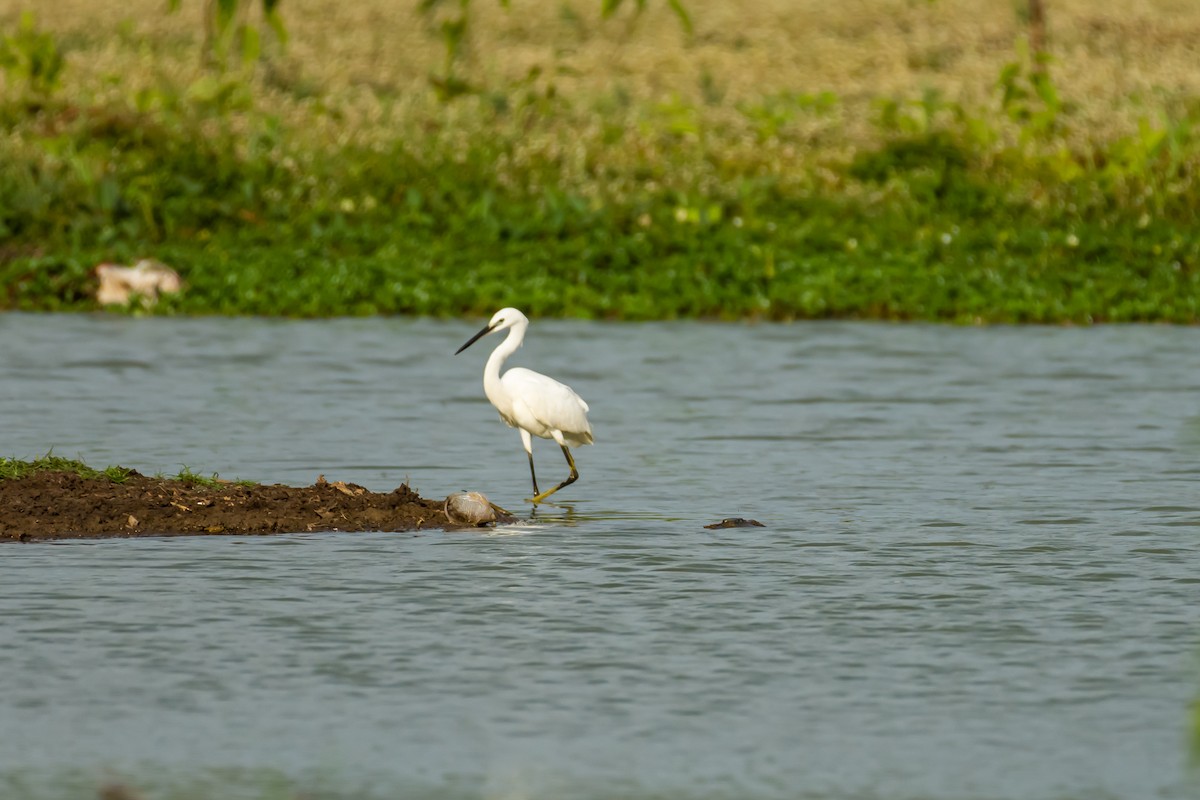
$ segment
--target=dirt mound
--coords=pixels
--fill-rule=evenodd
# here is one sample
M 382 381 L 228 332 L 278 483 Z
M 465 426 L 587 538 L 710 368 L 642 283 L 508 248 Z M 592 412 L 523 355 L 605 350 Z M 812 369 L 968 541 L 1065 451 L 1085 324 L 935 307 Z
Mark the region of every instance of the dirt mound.
M 49 539 L 211 534 L 263 534 L 312 531 L 395 531 L 444 526 L 443 501 L 424 500 L 405 484 L 388 493 L 375 493 L 353 484 L 326 482 L 323 476 L 312 486 L 300 488 L 280 485 L 247 485 L 231 483 L 211 486 L 175 479 L 149 478 L 132 471 L 122 483 L 63 472 L 42 472 L 15 479 L 0 480 L 0 541 L 32 541 Z

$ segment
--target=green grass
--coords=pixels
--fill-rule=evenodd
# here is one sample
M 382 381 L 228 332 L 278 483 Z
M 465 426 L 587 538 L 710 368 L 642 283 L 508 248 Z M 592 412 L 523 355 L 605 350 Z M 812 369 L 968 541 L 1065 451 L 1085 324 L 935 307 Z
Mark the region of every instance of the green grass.
M 101 469 L 91 467 L 79 460 L 63 458 L 49 454 L 32 460 L 0 457 L 0 480 L 11 479 L 17 480 L 35 474 L 49 472 L 62 472 L 74 474 L 87 479 L 106 479 L 115 483 L 124 483 L 134 470 L 119 466 L 111 466 Z M 253 486 L 255 482 L 246 480 L 223 481 L 216 472 L 209 476 L 196 473 L 185 465 L 176 476 L 156 475 L 161 479 L 178 481 L 188 485 L 210 488 L 218 488 L 232 483 L 236 485 Z
M 16 255 L 0 266 L 1 304 L 27 310 L 77 310 L 93 308 L 91 266 L 102 260 L 131 261 L 148 253 L 181 269 L 188 284 L 185 294 L 162 305 L 162 313 L 280 314 L 303 317 L 383 314 L 484 315 L 506 304 L 520 305 L 530 314 L 636 319 L 699 317 L 791 319 L 837 317 L 1007 322 L 1196 321 L 1200 318 L 1200 196 L 1189 172 L 1180 191 L 1168 192 L 1170 164 L 1156 165 L 1152 146 L 1134 168 L 1112 166 L 1112 150 L 1135 145 L 1121 141 L 1086 157 L 1106 167 L 1083 169 L 1080 156 L 985 154 L 958 129 L 892 137 L 847 162 L 824 164 L 826 184 L 766 174 L 725 174 L 679 182 L 670 163 L 641 166 L 672 189 L 654 191 L 602 188 L 609 196 L 592 199 L 556 184 L 548 164 L 512 181 L 526 188 L 499 188 L 491 165 L 511 154 L 514 142 L 482 141 L 471 146 L 463 163 L 397 151 L 383 155 L 348 148 L 332 155 L 316 191 L 262 162 L 237 158 L 233 141 L 171 139 L 165 164 L 150 161 L 152 149 L 93 135 L 79 147 L 122 151 L 113 186 L 145 186 L 145 200 L 116 199 L 111 209 L 98 208 L 104 193 L 62 178 L 63 191 L 43 195 L 44 214 L 8 219 L 14 241 L 44 251 L 46 242 L 59 242 L 53 253 Z M 678 157 L 715 162 L 720 153 L 699 152 Z M 294 197 L 290 204 L 271 201 L 275 193 Z M 1055 171 L 1078 175 L 1057 181 Z
M 106 479 L 115 483 L 123 483 L 133 470 L 118 466 L 111 466 L 101 470 L 95 469 L 78 460 L 68 459 L 48 454 L 32 461 L 0 457 L 0 480 L 11 479 L 17 480 L 35 474 L 49 472 L 64 472 L 78 475 L 87 479 Z
M 848 83 L 845 74 L 788 73 L 791 81 L 826 81 L 829 87 L 734 89 L 760 79 L 736 43 L 715 53 L 681 50 L 694 84 L 665 96 L 619 72 L 608 85 L 560 76 L 487 81 L 452 104 L 429 99 L 402 73 L 359 94 L 323 89 L 325 76 L 288 73 L 285 60 L 255 74 L 175 74 L 167 32 L 136 35 L 125 28 L 102 52 L 85 31 L 63 32 L 62 38 L 98 59 L 121 58 L 108 84 L 63 70 L 60 87 L 32 93 L 12 82 L 0 97 L 0 120 L 11 132 L 0 148 L 0 309 L 93 310 L 94 264 L 153 256 L 179 269 L 188 285 L 182 296 L 162 302 L 152 313 L 318 316 L 391 314 L 484 315 L 510 303 L 535 316 L 614 318 L 862 318 L 975 322 L 1081 323 L 1141 321 L 1200 322 L 1200 98 L 1183 89 L 1166 96 L 1112 94 L 1099 103 L 1079 89 L 1081 71 L 1113 67 L 1082 50 L 1041 79 L 1017 50 L 992 55 L 994 63 L 938 67 L 946 57 L 913 59 L 928 76 L 899 94 Z M 504 53 L 543 33 L 502 31 L 484 44 Z M 359 29 L 332 32 L 329 47 L 364 46 Z M 697 1 L 690 6 L 700 29 L 720 7 Z M 973 77 L 973 86 L 935 89 L 959 72 Z M 905 18 L 937 22 L 939 11 L 912 7 Z M 133 66 L 159 72 L 153 83 L 132 76 Z M 594 32 L 575 45 L 592 52 Z
M 207 488 L 221 488 L 230 484 L 242 486 L 252 486 L 257 485 L 252 481 L 239 479 L 232 481 L 227 481 L 220 478 L 219 474 L 215 472 L 208 476 L 193 472 L 188 466 L 184 465 L 176 476 L 169 476 L 165 479 L 179 481 L 189 485 Z M 158 474 L 159 478 L 165 477 Z

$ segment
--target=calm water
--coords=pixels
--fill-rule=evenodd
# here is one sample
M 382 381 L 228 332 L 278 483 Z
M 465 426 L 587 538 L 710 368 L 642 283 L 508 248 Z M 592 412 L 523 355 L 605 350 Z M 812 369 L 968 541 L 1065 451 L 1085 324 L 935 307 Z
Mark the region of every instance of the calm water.
M 1200 691 L 1200 328 L 980 329 L 866 324 L 738 325 L 535 322 L 517 362 L 568 381 L 589 401 L 598 445 L 577 451 L 582 478 L 528 523 L 484 534 L 338 534 L 5 545 L 0 554 L 0 798 L 92 797 L 105 780 L 123 780 L 170 797 L 575 798 L 1081 799 L 1194 797 L 1199 789 L 1187 770 L 1187 707 Z M 29 457 L 46 452 L 173 474 L 181 468 L 304 485 L 321 474 L 383 490 L 407 480 L 426 497 L 474 488 L 515 509 L 529 493 L 518 433 L 504 427 L 481 394 L 481 367 L 494 338 L 452 358 L 479 322 L 186 320 L 0 315 L 0 417 L 4 454 Z M 556 446 L 538 441 L 534 451 L 546 485 L 566 474 Z M 701 525 L 729 515 L 757 517 L 767 528 L 706 531 Z

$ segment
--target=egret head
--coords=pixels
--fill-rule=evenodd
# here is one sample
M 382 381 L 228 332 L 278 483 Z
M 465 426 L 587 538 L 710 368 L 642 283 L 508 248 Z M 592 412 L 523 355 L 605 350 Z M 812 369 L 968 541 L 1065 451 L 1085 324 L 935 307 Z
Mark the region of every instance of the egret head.
M 481 338 L 495 332 L 519 326 L 523 327 L 528 325 L 529 320 L 522 312 L 515 308 L 507 307 L 495 312 L 489 323 L 456 351 L 455 355 L 460 353 Z
M 529 320 L 520 310 L 510 307 L 506 307 L 496 312 L 491 319 L 488 326 L 489 333 L 498 331 L 513 327 L 519 324 L 528 324 Z

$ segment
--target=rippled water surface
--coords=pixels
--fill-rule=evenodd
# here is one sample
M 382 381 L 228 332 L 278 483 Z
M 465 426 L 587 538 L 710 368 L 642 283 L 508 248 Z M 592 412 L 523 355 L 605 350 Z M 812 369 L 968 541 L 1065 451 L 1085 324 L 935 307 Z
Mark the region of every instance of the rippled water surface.
M 120 540 L 0 546 L 0 798 L 91 797 L 108 780 L 139 786 L 152 797 L 589 798 L 1186 798 L 1198 793 L 1187 767 L 1188 707 L 1197 694 L 1197 624 L 1200 620 L 1200 330 L 1160 327 L 972 329 L 868 324 L 598 324 L 535 320 L 516 363 L 545 371 L 574 386 L 590 403 L 597 444 L 576 453 L 583 478 L 527 523 L 481 534 L 430 532 Z M 519 440 L 484 400 L 479 377 L 492 338 L 453 358 L 478 322 L 182 320 L 0 315 L 0 408 L 5 454 L 30 458 L 45 452 L 173 474 L 181 468 L 277 483 L 309 484 L 320 474 L 383 491 L 407 480 L 426 497 L 471 488 L 527 515 L 528 474 Z M 543 484 L 566 474 L 556 446 L 534 444 Z M 701 525 L 728 516 L 756 517 L 766 528 L 707 531 Z

